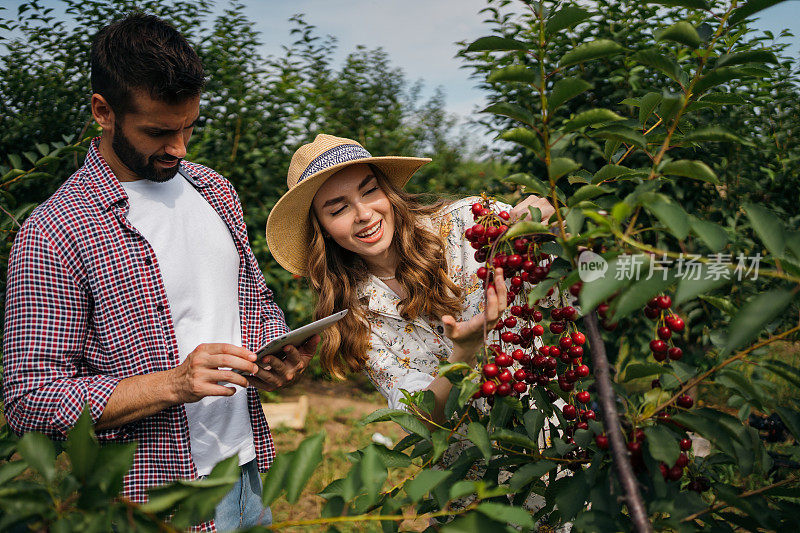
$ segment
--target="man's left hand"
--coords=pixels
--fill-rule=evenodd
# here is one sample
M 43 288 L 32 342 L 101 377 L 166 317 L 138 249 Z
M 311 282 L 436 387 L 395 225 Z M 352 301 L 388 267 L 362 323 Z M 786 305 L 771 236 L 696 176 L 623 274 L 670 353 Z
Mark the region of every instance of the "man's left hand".
M 555 213 L 555 210 L 548 200 L 545 198 L 534 195 L 531 195 L 516 205 L 510 212 L 510 221 L 524 220 L 526 218 L 530 218 L 529 207 L 533 207 L 538 208 L 541 212 L 541 223 L 546 224 L 551 216 Z
M 289 345 L 283 348 L 285 358 L 281 358 L 270 354 L 259 363 L 260 370 L 254 375 L 246 377 L 251 385 L 262 390 L 271 391 L 287 386 L 297 380 L 308 366 L 316 351 L 316 347 L 320 340 L 320 335 L 315 335 L 301 346 L 297 347 Z

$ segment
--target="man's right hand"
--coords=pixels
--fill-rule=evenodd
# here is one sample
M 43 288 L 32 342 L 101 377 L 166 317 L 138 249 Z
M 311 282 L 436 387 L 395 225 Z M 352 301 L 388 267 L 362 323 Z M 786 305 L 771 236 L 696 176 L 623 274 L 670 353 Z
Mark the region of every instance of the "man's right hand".
M 255 373 L 259 370 L 255 363 L 256 354 L 247 349 L 230 344 L 220 343 L 209 343 L 200 345 L 188 355 L 181 365 L 171 370 L 172 374 L 172 385 L 177 403 L 190 403 L 198 401 L 207 396 L 232 396 L 237 390 L 233 387 L 222 385 L 218 382 L 227 382 L 231 384 L 239 385 L 246 388 L 249 384 L 248 380 L 243 376 L 233 371 L 233 369 L 241 370 L 247 374 Z

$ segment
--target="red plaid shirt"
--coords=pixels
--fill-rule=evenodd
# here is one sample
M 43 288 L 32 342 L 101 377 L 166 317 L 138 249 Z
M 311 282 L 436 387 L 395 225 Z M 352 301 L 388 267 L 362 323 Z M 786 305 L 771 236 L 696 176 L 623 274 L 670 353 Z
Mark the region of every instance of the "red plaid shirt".
M 128 196 L 98 151 L 95 138 L 83 166 L 28 218 L 15 240 L 9 261 L 3 348 L 5 417 L 16 433 L 35 431 L 63 440 L 87 403 L 96 422 L 120 379 L 169 369 L 179 365 L 178 348 L 167 296 L 153 248 L 127 220 Z M 183 170 L 229 228 L 240 257 L 239 302 L 243 346 L 253 351 L 287 330 L 283 314 L 273 300 L 249 243 L 238 196 L 229 182 L 205 166 L 183 162 Z M 138 502 L 146 501 L 146 488 L 180 479 L 198 477 L 191 455 L 187 418 L 182 404 L 121 427 L 96 432 L 99 441 L 139 442 L 133 465 L 125 480 L 124 495 Z M 259 469 L 265 472 L 275 456 L 274 444 L 255 389 L 251 387 L 247 393 Z

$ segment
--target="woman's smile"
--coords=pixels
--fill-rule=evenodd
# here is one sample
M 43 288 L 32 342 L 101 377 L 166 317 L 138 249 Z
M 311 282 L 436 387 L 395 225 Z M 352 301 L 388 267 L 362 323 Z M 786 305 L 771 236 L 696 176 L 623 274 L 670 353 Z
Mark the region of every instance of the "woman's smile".
M 382 220 L 380 220 L 372 224 L 371 224 L 361 231 L 355 234 L 355 237 L 362 241 L 367 243 L 371 243 L 379 241 L 383 235 L 383 225 Z

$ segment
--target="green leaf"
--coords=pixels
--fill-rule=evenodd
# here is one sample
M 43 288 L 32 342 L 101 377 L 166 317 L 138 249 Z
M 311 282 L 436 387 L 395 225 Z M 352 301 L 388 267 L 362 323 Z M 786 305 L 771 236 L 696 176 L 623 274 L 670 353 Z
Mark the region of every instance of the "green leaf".
M 642 265 L 642 279 L 633 282 L 615 301 L 612 307 L 613 311 L 613 320 L 616 321 L 627 316 L 634 311 L 641 310 L 651 298 L 666 291 L 675 281 L 676 276 L 674 269 L 670 269 L 665 272 L 654 268 L 650 277 L 650 262 L 649 261 Z
M 122 489 L 124 477 L 129 471 L 132 464 L 137 443 L 131 442 L 129 443 L 121 443 L 107 444 L 100 448 L 98 455 L 95 461 L 95 465 L 102 465 L 102 468 L 95 468 L 86 484 L 98 486 L 108 497 L 113 497 Z
M 485 426 L 479 422 L 473 422 L 468 425 L 467 438 L 474 443 L 487 462 L 491 459 L 491 445 L 488 432 Z
M 552 278 L 548 278 L 536 284 L 533 289 L 529 292 L 528 297 L 528 303 L 532 306 L 538 300 L 545 297 L 550 288 L 559 280 Z
M 72 466 L 72 471 L 78 480 L 84 482 L 89 477 L 93 470 L 99 453 L 99 446 L 94 437 L 93 426 L 89 406 L 87 405 L 75 425 L 70 431 L 65 446 L 68 455 Z
M 550 179 L 554 182 L 566 174 L 574 172 L 580 168 L 580 165 L 572 159 L 564 157 L 559 157 L 551 160 L 548 170 Z
M 513 445 L 515 445 L 530 449 L 538 449 L 537 443 L 525 435 L 516 432 L 505 428 L 497 428 L 491 435 L 492 439 L 504 442 Z
M 14 154 L 7 154 L 7 156 L 12 168 L 17 169 L 22 169 L 22 161 L 20 157 L 18 155 Z
M 509 103 L 496 103 L 485 108 L 481 113 L 491 113 L 508 117 L 531 126 L 535 123 L 536 119 L 532 113 L 518 105 Z
M 0 486 L 4 486 L 4 485 L 18 476 L 28 468 L 28 464 L 24 461 L 12 461 L 1 465 L 0 466 Z
M 662 426 L 652 426 L 644 429 L 647 440 L 650 453 L 653 458 L 657 460 L 665 463 L 670 467 L 675 464 L 680 454 L 680 448 L 677 441 L 670 431 Z
M 707 93 L 698 101 L 703 102 L 708 102 L 717 105 L 732 105 L 745 104 L 746 100 L 741 95 L 728 93 Z
M 381 457 L 384 464 L 389 468 L 403 468 L 409 466 L 411 463 L 411 458 L 407 455 L 398 451 L 389 449 L 381 445 L 376 445 L 376 450 Z
M 413 502 L 419 501 L 428 493 L 450 476 L 451 472 L 444 470 L 422 470 L 413 478 L 405 483 L 404 488 L 406 492 Z
M 783 379 L 798 389 L 800 389 L 800 369 L 779 360 L 773 359 L 764 362 L 762 366 Z
M 577 46 L 563 55 L 559 62 L 559 67 L 565 67 L 586 61 L 614 55 L 625 50 L 625 48 L 614 41 L 606 39 L 599 39 L 597 40 L 581 44 Z
M 302 490 L 313 474 L 315 469 L 322 459 L 322 452 L 325 435 L 324 431 L 303 440 L 294 452 L 289 470 L 291 474 L 286 480 L 286 496 L 288 503 L 295 503 L 299 498 Z
M 505 526 L 505 522 L 498 522 L 477 511 L 472 511 L 461 515 L 450 522 L 442 526 L 439 531 L 442 533 L 484 533 L 488 532 L 497 533 L 515 533 L 515 529 Z
M 691 231 L 710 248 L 713 252 L 718 252 L 724 248 L 728 242 L 728 237 L 726 231 L 720 226 L 714 223 L 703 220 L 692 216 L 690 220 Z
M 657 4 L 672 7 L 684 7 L 694 9 L 708 10 L 709 7 L 705 0 L 646 0 L 645 3 L 652 4 Z
M 368 496 L 372 495 L 376 501 L 387 476 L 387 469 L 382 460 L 376 445 L 373 444 L 366 447 L 362 456 L 360 472 L 362 483 L 364 490 Z
M 526 464 L 514 472 L 510 481 L 510 487 L 512 491 L 517 492 L 531 482 L 542 477 L 557 467 L 557 463 L 546 460 L 541 460 Z
M 655 49 L 648 49 L 639 51 L 632 55 L 632 58 L 638 62 L 656 69 L 664 74 L 671 79 L 681 84 L 685 83 L 685 74 L 675 59 L 670 55 L 665 54 L 663 51 Z M 648 93 L 651 94 L 659 94 L 657 93 Z
M 619 270 L 623 270 L 623 263 L 624 259 L 615 258 L 607 261 L 607 269 L 602 277 L 589 282 L 584 282 L 580 294 L 580 306 L 586 312 L 595 308 L 613 294 L 628 284 L 630 281 L 622 276 L 619 280 L 615 274 Z
M 698 128 L 680 138 L 682 142 L 735 142 L 744 144 L 748 142 L 724 127 L 715 125 Z
M 598 138 L 618 140 L 628 144 L 634 145 L 642 149 L 646 148 L 647 141 L 643 134 L 634 129 L 623 125 L 613 124 L 599 128 L 588 133 L 588 135 L 594 138 Z
M 699 47 L 703 42 L 696 29 L 688 22 L 684 21 L 680 21 L 665 29 L 656 33 L 656 38 L 658 41 L 669 40 L 695 48 Z
M 442 429 L 435 431 L 432 435 L 432 456 L 431 458 L 432 462 L 437 462 L 448 447 L 448 443 L 450 430 L 446 429 Z
M 732 26 L 744 20 L 754 14 L 764 9 L 783 2 L 785 0 L 749 0 L 746 4 L 734 10 L 728 19 L 728 24 Z
M 523 419 L 525 429 L 528 435 L 532 440 L 537 441 L 539 440 L 539 435 L 544 425 L 545 419 L 545 413 L 539 409 L 530 409 L 524 414 Z
M 724 355 L 741 347 L 756 338 L 765 326 L 775 318 L 792 302 L 794 296 L 790 290 L 775 289 L 764 293 L 759 294 L 745 304 L 734 319 L 730 323 L 728 340 L 720 355 Z
M 688 214 L 678 205 L 668 201 L 663 197 L 659 196 L 655 196 L 650 198 L 645 199 L 644 204 L 673 235 L 680 240 L 685 239 L 689 232 L 690 228 Z
M 632 363 L 625 368 L 623 381 L 627 382 L 636 379 L 664 374 L 667 370 L 663 365 L 652 363 Z
M 551 489 L 547 492 L 555 492 L 555 501 L 561 516 L 564 521 L 569 521 L 573 519 L 581 509 L 585 508 L 585 501 L 589 494 L 590 488 L 587 482 L 585 471 L 579 470 L 571 476 L 562 477 L 551 484 Z
M 662 95 L 662 100 L 659 114 L 665 124 L 677 114 L 683 102 L 683 96 L 680 94 L 675 94 L 664 92 Z
M 702 294 L 708 293 L 733 281 L 734 277 L 730 271 L 723 275 L 716 275 L 706 264 L 699 264 L 696 269 L 687 267 L 686 271 L 679 281 L 674 300 L 676 306 L 693 299 Z
M 504 235 L 503 233 L 502 241 L 509 241 L 519 236 L 540 233 L 550 233 L 550 228 L 546 225 L 528 220 L 524 220 L 515 223 Z
M 713 70 L 699 79 L 694 86 L 694 93 L 699 94 L 709 89 L 733 80 L 748 77 L 748 73 L 740 68 L 732 67 L 721 67 Z
M 601 108 L 595 108 L 580 113 L 565 123 L 563 129 L 564 132 L 571 132 L 587 126 L 615 121 L 624 120 L 624 118 L 610 110 Z
M 522 65 L 513 65 L 508 67 L 497 69 L 491 72 L 487 78 L 487 82 L 491 83 L 502 82 L 517 82 L 526 83 L 538 86 L 541 82 L 541 76 L 538 70 Z
M 591 16 L 591 13 L 579 7 L 571 5 L 566 5 L 551 15 L 546 22 L 545 31 L 548 36 L 552 35 L 564 29 L 572 27 L 585 20 Z
M 477 510 L 489 517 L 502 522 L 507 522 L 515 525 L 520 526 L 524 529 L 530 529 L 534 527 L 534 521 L 530 512 L 521 507 L 514 507 L 492 502 L 483 502 L 478 505 Z
M 569 100 L 588 90 L 593 88 L 592 84 L 580 78 L 574 77 L 564 78 L 556 82 L 553 87 L 550 95 L 548 99 L 548 110 L 551 112 L 557 109 L 563 104 Z
M 729 65 L 737 65 L 751 63 L 767 63 L 780 64 L 774 53 L 768 50 L 751 50 L 749 51 L 722 55 L 717 61 L 715 66 L 718 67 Z
M 661 168 L 661 173 L 665 175 L 673 175 L 686 177 L 714 184 L 719 184 L 718 179 L 713 170 L 704 163 L 699 161 L 685 160 L 678 160 L 665 163 Z
M 613 192 L 611 188 L 595 185 L 585 185 L 580 188 L 570 197 L 567 205 L 571 207 L 582 201 L 592 199 L 607 193 Z
M 378 410 L 363 418 L 361 423 L 365 425 L 370 423 L 391 420 L 398 424 L 409 432 L 417 434 L 427 440 L 431 440 L 431 435 L 429 429 L 419 419 L 404 410 L 383 408 Z
M 43 478 L 49 482 L 53 480 L 56 472 L 55 465 L 55 449 L 52 441 L 45 436 L 39 433 L 26 433 L 20 440 L 17 446 L 17 450 L 20 455 L 30 467 L 42 475 Z
M 646 125 L 647 120 L 653 113 L 662 100 L 662 95 L 655 92 L 651 92 L 642 97 L 641 100 L 639 112 L 639 121 L 642 126 Z
M 726 299 L 714 296 L 708 295 L 702 295 L 698 297 L 716 307 L 731 317 L 735 315 L 738 309 L 733 303 Z
M 621 176 L 627 176 L 635 173 L 634 171 L 626 167 L 614 164 L 605 165 L 597 171 L 591 181 L 594 185 L 606 181 L 612 180 Z
M 529 46 L 528 44 L 511 38 L 505 38 L 497 36 L 488 36 L 486 37 L 482 37 L 473 42 L 466 48 L 466 52 L 489 51 L 527 50 Z
M 779 217 L 764 207 L 754 204 L 746 203 L 743 207 L 754 231 L 759 238 L 770 253 L 779 258 L 784 256 L 785 245 L 784 231 Z
M 456 373 L 471 370 L 471 368 L 468 364 L 464 363 L 452 363 L 448 364 L 444 364 L 439 368 L 438 375 L 440 377 L 446 376 L 452 373 Z
M 541 196 L 546 197 L 550 196 L 550 187 L 537 178 L 529 174 L 523 173 L 516 173 L 503 180 L 523 186 Z
M 540 137 L 532 130 L 527 128 L 519 127 L 503 132 L 499 137 L 500 139 L 518 144 L 531 150 L 536 154 L 541 156 L 543 153 L 543 148 Z
M 781 406 L 777 406 L 776 410 L 786 427 L 794 437 L 796 442 L 800 442 L 800 413 L 794 410 Z
M 458 405 L 461 406 L 466 405 L 475 392 L 479 390 L 480 386 L 479 384 L 470 380 L 465 379 L 461 383 L 461 389 L 458 398 Z

